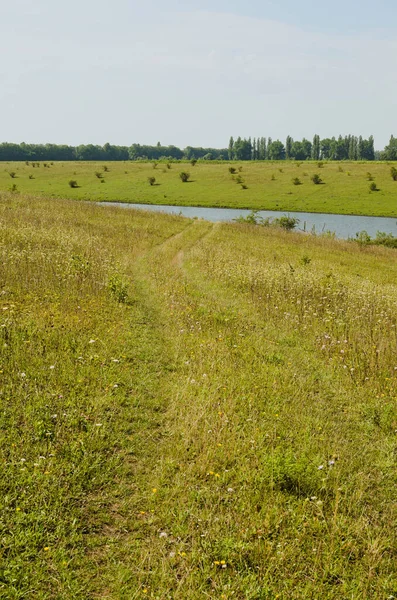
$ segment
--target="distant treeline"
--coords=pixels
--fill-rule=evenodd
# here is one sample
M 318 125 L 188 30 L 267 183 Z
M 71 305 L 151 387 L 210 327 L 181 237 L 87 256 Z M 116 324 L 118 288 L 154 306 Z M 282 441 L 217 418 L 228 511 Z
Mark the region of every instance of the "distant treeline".
M 0 143 L 0 161 L 101 161 L 156 160 L 267 160 L 334 160 L 339 161 L 348 160 L 357 161 L 361 160 L 370 161 L 376 160 L 397 161 L 397 139 L 392 135 L 389 143 L 382 152 L 374 149 L 374 139 L 372 135 L 367 139 L 351 135 L 320 139 L 316 134 L 311 142 L 304 138 L 299 142 L 288 136 L 285 142 L 264 137 L 230 139 L 228 148 L 221 149 L 186 146 L 183 150 L 173 145 L 164 146 L 159 143 L 154 146 L 135 144 L 128 146 L 118 146 L 107 143 L 103 146 L 90 144 L 76 146 L 48 144 Z
M 312 141 L 305 139 L 296 142 L 291 136 L 287 136 L 286 142 L 263 137 L 243 139 L 239 136 L 235 141 L 232 136 L 229 141 L 228 154 L 229 160 L 288 160 L 292 159 L 300 161 L 309 160 L 332 160 L 341 161 L 346 160 L 357 161 L 362 160 L 366 161 L 381 160 L 397 160 L 397 139 L 391 136 L 389 144 L 382 152 L 375 151 L 373 135 L 367 139 L 351 135 L 320 139 L 319 135 L 315 135 Z

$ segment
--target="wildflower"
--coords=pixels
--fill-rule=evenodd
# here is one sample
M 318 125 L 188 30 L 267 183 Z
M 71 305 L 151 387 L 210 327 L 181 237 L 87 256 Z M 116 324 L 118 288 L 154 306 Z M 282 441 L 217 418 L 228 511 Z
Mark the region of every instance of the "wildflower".
M 324 467 L 324 465 L 320 465 L 319 467 L 318 465 L 318 470 L 322 470 Z
M 153 488 L 152 491 L 153 494 L 157 493 L 157 488 Z
M 168 536 L 168 534 L 166 532 L 162 532 L 159 534 L 159 538 L 167 538 Z
M 90 339 L 89 342 L 89 344 L 92 344 L 96 342 L 96 340 L 94 339 Z
M 50 550 L 50 548 L 48 547 L 44 547 L 44 551 L 46 551 L 46 552 Z
M 49 367 L 52 371 L 55 367 L 55 365 L 52 365 Z
M 25 378 L 26 377 L 26 373 L 25 372 L 21 372 L 20 375 L 21 378 Z
M 234 489 L 230 487 L 226 490 L 230 493 L 233 493 L 234 491 Z

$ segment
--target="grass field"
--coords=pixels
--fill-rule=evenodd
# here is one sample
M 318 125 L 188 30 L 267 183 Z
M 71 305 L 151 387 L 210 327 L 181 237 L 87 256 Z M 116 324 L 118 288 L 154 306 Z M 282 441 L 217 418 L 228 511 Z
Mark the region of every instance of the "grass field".
M 365 163 L 348 163 L 324 162 L 320 169 L 314 161 L 301 163 L 283 161 L 277 162 L 218 163 L 198 162 L 194 167 L 188 163 L 169 163 L 170 168 L 160 161 L 154 169 L 152 163 L 134 162 L 102 164 L 93 162 L 36 163 L 34 168 L 31 163 L 0 163 L 0 190 L 6 191 L 15 186 L 17 191 L 41 196 L 106 201 L 260 209 L 386 216 L 397 216 L 397 182 L 391 179 L 389 164 L 377 162 Z M 188 171 L 192 177 L 190 182 L 182 183 L 179 177 L 180 171 Z M 369 192 L 368 172 L 376 184 L 379 191 Z M 318 172 L 324 184 L 315 186 L 310 178 Z M 67 183 L 74 179 L 79 187 L 72 189 Z M 155 177 L 156 183 L 151 187 L 148 182 L 148 177 Z M 237 170 L 235 176 L 228 173 L 231 165 Z M 294 178 L 300 179 L 301 185 L 293 185 Z M 11 178 L 10 173 L 14 173 L 15 177 Z
M 8 600 L 167 599 L 288 599 L 383 600 L 397 597 L 396 474 L 397 438 L 396 381 L 397 267 L 393 250 L 239 224 L 218 224 L 73 202 L 2 193 L 0 197 L 0 306 L 1 442 L 0 597 Z

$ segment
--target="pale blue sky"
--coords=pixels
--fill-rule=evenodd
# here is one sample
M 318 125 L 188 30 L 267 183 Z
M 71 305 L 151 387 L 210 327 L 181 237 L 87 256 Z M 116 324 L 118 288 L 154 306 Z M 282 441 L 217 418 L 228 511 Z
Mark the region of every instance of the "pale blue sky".
M 285 137 L 288 133 L 297 139 L 319 133 L 322 137 L 339 134 L 374 135 L 377 148 L 384 147 L 391 133 L 397 134 L 396 104 L 397 94 L 397 7 L 394 0 L 369 1 L 337 0 L 327 4 L 310 0 L 259 1 L 221 0 L 184 1 L 72 0 L 61 4 L 52 0 L 14 0 L 2 8 L 0 22 L 0 112 L 1 116 L 0 141 L 30 142 L 130 144 L 134 142 L 225 147 L 230 135 Z

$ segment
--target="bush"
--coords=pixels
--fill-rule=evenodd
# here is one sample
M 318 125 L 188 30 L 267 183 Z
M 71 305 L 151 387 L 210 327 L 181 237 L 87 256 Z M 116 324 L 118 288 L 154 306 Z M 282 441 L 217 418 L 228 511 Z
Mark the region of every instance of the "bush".
M 247 188 L 248 190 L 248 186 L 245 184 L 241 184 L 242 189 L 246 190 Z
M 10 171 L 12 172 L 9 172 L 9 174 L 11 178 L 15 178 L 16 177 L 16 173 L 14 171 Z
M 392 165 L 390 172 L 391 176 L 394 181 L 397 181 L 397 169 L 393 166 Z
M 196 165 L 197 161 L 197 159 L 192 159 L 190 162 L 190 164 L 194 167 Z
M 230 174 L 232 174 L 232 175 L 236 173 L 236 168 L 234 167 L 229 167 L 229 169 L 228 169 Z
M 187 172 L 181 172 L 180 171 L 179 176 L 182 182 L 188 182 L 189 178 L 190 178 L 190 174 Z
M 148 177 L 147 182 L 148 180 L 149 185 L 152 186 L 155 184 L 156 180 L 156 178 L 154 177 Z
M 301 180 L 297 177 L 295 177 L 294 179 L 293 177 L 292 183 L 297 186 L 297 185 L 301 185 L 302 184 Z
M 75 180 L 70 180 L 68 183 L 71 188 L 77 188 L 79 187 L 77 181 Z
M 169 163 L 167 163 L 166 167 L 168 168 L 166 169 L 171 169 L 171 164 Z
M 120 303 L 128 303 L 128 284 L 123 278 L 123 277 L 118 274 L 113 274 L 110 278 L 108 282 L 108 289 L 110 293 L 115 300 Z
M 372 181 L 369 186 L 369 191 L 372 192 L 378 191 L 378 189 L 376 183 L 373 181 Z
M 275 226 L 280 227 L 286 230 L 291 230 L 295 228 L 299 222 L 299 220 L 300 219 L 287 216 L 286 217 L 285 215 L 278 218 L 275 218 L 272 223 Z
M 29 178 L 30 180 L 34 179 L 34 178 L 33 174 L 29 174 Z
M 96 170 L 95 175 L 98 179 L 101 179 L 102 177 L 102 173 L 98 171 L 97 172 Z
M 157 162 L 153 162 L 152 164 L 152 168 L 155 169 L 157 168 L 158 163 Z
M 323 162 L 318 162 L 317 164 L 318 168 L 323 168 L 324 164 Z
M 321 177 L 320 178 L 319 174 L 314 174 L 311 178 L 312 182 L 316 185 L 323 183 Z
M 17 185 L 14 183 L 10 189 L 10 191 L 14 193 L 18 191 L 17 189 Z
M 106 166 L 103 167 L 103 168 L 105 172 L 108 172 L 109 170 L 110 169 Z
M 238 175 L 235 180 L 237 184 L 242 184 L 244 181 L 241 175 Z

